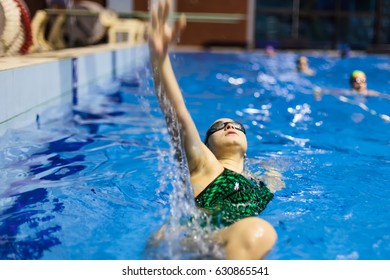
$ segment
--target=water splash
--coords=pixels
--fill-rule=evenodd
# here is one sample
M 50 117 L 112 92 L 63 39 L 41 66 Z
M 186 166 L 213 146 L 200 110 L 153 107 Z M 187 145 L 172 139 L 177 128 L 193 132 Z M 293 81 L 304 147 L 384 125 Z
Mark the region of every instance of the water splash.
M 169 199 L 170 210 L 161 214 L 164 224 L 158 231 L 151 236 L 146 247 L 145 258 L 150 259 L 223 259 L 223 253 L 220 247 L 213 239 L 213 233 L 215 229 L 210 223 L 210 219 L 206 215 L 196 207 L 184 150 L 181 140 L 181 128 L 174 110 L 165 95 L 161 87 L 157 89 L 157 94 L 164 109 L 167 122 L 171 124 L 168 128 L 169 134 L 165 130 L 164 141 L 170 143 L 169 153 L 160 149 L 157 168 L 160 175 L 157 192 L 170 192 Z

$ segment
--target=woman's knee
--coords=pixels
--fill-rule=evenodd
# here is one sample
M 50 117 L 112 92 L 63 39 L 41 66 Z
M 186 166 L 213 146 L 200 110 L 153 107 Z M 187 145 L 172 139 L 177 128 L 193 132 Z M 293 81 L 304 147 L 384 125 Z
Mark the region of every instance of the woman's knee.
M 239 221 L 227 228 L 223 234 L 226 246 L 228 258 L 236 258 L 259 259 L 264 258 L 274 245 L 277 239 L 277 235 L 275 230 L 271 224 L 264 220 L 257 217 L 249 217 Z
M 245 242 L 249 243 L 246 245 L 252 248 L 261 246 L 262 247 L 267 247 L 271 249 L 277 239 L 277 234 L 273 226 L 268 222 L 260 218 L 255 217 L 252 217 L 242 220 L 241 230 L 242 236 Z

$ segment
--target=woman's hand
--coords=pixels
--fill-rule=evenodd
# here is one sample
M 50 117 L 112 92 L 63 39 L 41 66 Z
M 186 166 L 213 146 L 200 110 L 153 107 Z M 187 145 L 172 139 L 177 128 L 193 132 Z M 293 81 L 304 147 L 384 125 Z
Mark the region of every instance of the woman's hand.
M 167 21 L 169 16 L 170 8 L 170 0 L 166 0 L 164 5 L 161 0 L 159 0 L 158 11 L 156 11 L 156 7 L 152 7 L 152 13 L 151 24 L 149 24 L 148 32 L 149 44 L 151 53 L 154 57 L 160 61 L 164 59 L 167 54 L 168 48 L 170 43 L 176 41 L 181 32 L 184 28 L 186 24 L 186 20 L 183 14 L 173 27 L 170 27 Z

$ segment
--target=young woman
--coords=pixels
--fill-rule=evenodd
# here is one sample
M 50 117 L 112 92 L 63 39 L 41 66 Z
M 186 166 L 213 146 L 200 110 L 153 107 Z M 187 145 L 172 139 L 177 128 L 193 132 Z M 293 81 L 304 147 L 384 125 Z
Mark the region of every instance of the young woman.
M 277 239 L 277 235 L 272 225 L 257 216 L 265 207 L 273 195 L 263 182 L 249 178 L 243 175 L 244 159 L 246 157 L 247 145 L 246 133 L 243 125 L 229 118 L 223 118 L 215 121 L 209 129 L 204 142 L 200 138 L 198 131 L 187 109 L 169 59 L 168 50 L 170 43 L 174 42 L 186 25 L 184 16 L 179 19 L 172 29 L 167 23 L 171 2 L 167 0 L 164 5 L 160 0 L 158 9 L 152 7 L 152 17 L 148 32 L 150 51 L 150 57 L 156 91 L 160 106 L 165 116 L 172 139 L 175 139 L 174 119 L 178 120 L 180 127 L 179 140 L 185 152 L 187 163 L 196 204 L 212 216 L 212 222 L 220 227 L 215 234 L 215 241 L 224 246 L 226 259 L 262 259 L 270 251 Z M 173 110 L 174 117 L 166 104 L 164 99 L 168 100 Z

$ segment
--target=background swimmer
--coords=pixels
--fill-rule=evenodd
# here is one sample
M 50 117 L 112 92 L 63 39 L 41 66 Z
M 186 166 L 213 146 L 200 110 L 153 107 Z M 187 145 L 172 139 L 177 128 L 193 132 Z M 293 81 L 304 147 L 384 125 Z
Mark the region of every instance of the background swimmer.
M 379 92 L 367 89 L 367 80 L 366 75 L 363 71 L 359 70 L 355 70 L 351 73 L 350 78 L 350 84 L 352 91 L 356 91 L 357 94 L 365 96 L 378 96 L 382 95 Z
M 373 90 L 368 90 L 367 87 L 366 75 L 363 71 L 359 70 L 355 70 L 351 73 L 349 81 L 351 89 L 349 90 L 336 89 L 332 90 L 324 90 L 319 87 L 315 87 L 313 95 L 317 101 L 320 101 L 325 94 L 337 96 L 338 99 L 343 102 L 358 106 L 365 111 L 371 114 L 379 117 L 386 121 L 390 121 L 390 116 L 376 112 L 375 110 L 371 109 L 366 105 L 366 101 L 365 97 L 376 97 L 390 99 L 390 95 L 377 92 Z M 354 99 L 348 98 L 345 96 L 350 96 L 355 97 Z
M 298 71 L 308 75 L 315 75 L 315 74 L 314 70 L 311 69 L 309 65 L 308 58 L 305 56 L 299 56 L 297 60 L 297 69 Z
M 331 95 L 340 95 L 353 96 L 378 97 L 383 98 L 390 99 L 390 95 L 381 93 L 376 91 L 367 89 L 367 80 L 366 75 L 363 71 L 359 70 L 355 70 L 351 72 L 349 80 L 350 90 L 345 89 L 341 89 L 325 90 L 319 87 L 314 87 L 314 96 L 317 101 L 321 100 L 322 96 L 326 94 Z

